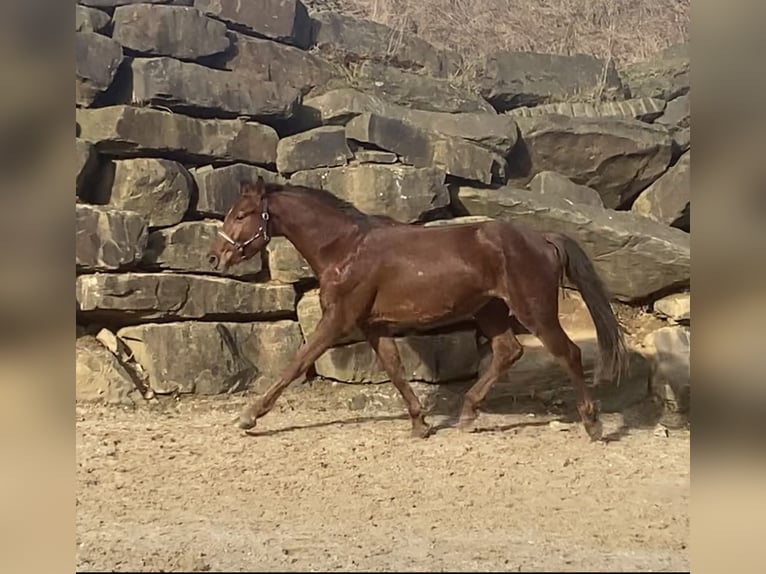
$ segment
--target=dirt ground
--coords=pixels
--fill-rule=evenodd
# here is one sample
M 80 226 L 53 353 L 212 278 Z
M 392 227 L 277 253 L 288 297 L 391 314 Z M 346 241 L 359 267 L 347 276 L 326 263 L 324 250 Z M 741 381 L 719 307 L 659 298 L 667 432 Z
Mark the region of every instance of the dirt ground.
M 605 431 L 620 440 L 591 444 L 580 425 L 549 423 L 555 417 L 525 413 L 481 415 L 478 433 L 459 433 L 444 416 L 430 416 L 438 431 L 425 441 L 409 438 L 409 422 L 398 414 L 368 416 L 346 409 L 326 408 L 285 396 L 274 411 L 259 421 L 255 436 L 248 436 L 231 423 L 246 400 L 242 397 L 182 400 L 160 409 L 125 410 L 84 404 L 77 405 L 77 570 L 391 571 L 640 570 L 689 570 L 689 430 L 670 430 L 667 437 L 649 428 L 624 429 L 624 414 L 604 415 Z

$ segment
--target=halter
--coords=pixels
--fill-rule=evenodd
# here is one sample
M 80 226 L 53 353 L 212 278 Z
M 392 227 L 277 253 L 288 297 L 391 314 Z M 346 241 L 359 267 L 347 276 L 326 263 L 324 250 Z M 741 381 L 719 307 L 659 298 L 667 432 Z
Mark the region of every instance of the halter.
M 267 244 L 270 239 L 268 232 L 268 222 L 270 218 L 267 208 L 266 198 L 262 199 L 262 208 L 261 217 L 262 223 L 261 225 L 253 237 L 243 242 L 236 241 L 225 233 L 222 229 L 217 232 L 219 236 L 220 236 L 235 248 L 237 249 L 243 258 L 245 254 L 244 251 L 247 246 L 262 236 Z

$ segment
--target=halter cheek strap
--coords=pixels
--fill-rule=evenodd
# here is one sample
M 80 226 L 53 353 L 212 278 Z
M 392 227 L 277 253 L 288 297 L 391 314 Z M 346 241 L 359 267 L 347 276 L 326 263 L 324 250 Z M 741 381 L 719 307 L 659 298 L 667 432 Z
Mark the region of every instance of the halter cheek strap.
M 267 244 L 270 239 L 268 231 L 268 222 L 270 218 L 265 199 L 264 199 L 262 207 L 261 218 L 262 222 L 261 225 L 255 234 L 250 238 L 244 242 L 236 241 L 222 230 L 217 231 L 217 234 L 239 251 L 240 255 L 244 256 L 246 247 L 259 238 L 262 237 Z

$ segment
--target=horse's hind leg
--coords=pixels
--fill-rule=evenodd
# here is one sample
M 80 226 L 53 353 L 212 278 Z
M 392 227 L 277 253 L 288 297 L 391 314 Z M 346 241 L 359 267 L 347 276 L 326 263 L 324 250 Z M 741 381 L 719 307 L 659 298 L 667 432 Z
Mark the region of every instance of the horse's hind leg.
M 381 335 L 370 330 L 366 334 L 368 341 L 373 348 L 390 379 L 401 395 L 406 405 L 412 424 L 412 437 L 425 438 L 430 434 L 431 428 L 425 421 L 420 402 L 409 383 L 404 378 L 399 352 L 393 338 Z
M 482 308 L 475 317 L 479 327 L 486 337 L 490 339 L 492 354 L 492 361 L 484 375 L 466 392 L 458 427 L 461 431 L 472 431 L 478 413 L 478 409 L 491 388 L 502 373 L 511 367 L 523 354 L 523 347 L 512 331 L 509 310 L 501 300 L 493 300 Z

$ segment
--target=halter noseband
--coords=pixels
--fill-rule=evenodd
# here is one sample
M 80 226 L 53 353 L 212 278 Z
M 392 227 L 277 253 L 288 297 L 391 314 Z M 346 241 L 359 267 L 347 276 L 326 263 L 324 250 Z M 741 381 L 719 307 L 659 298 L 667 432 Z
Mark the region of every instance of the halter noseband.
M 244 252 L 247 246 L 262 236 L 267 244 L 270 239 L 268 232 L 268 222 L 270 218 L 267 208 L 266 198 L 262 199 L 262 208 L 261 217 L 262 223 L 261 225 L 253 237 L 243 242 L 236 241 L 228 235 L 222 230 L 217 231 L 217 234 L 239 251 L 240 255 L 244 257 L 245 253 Z

